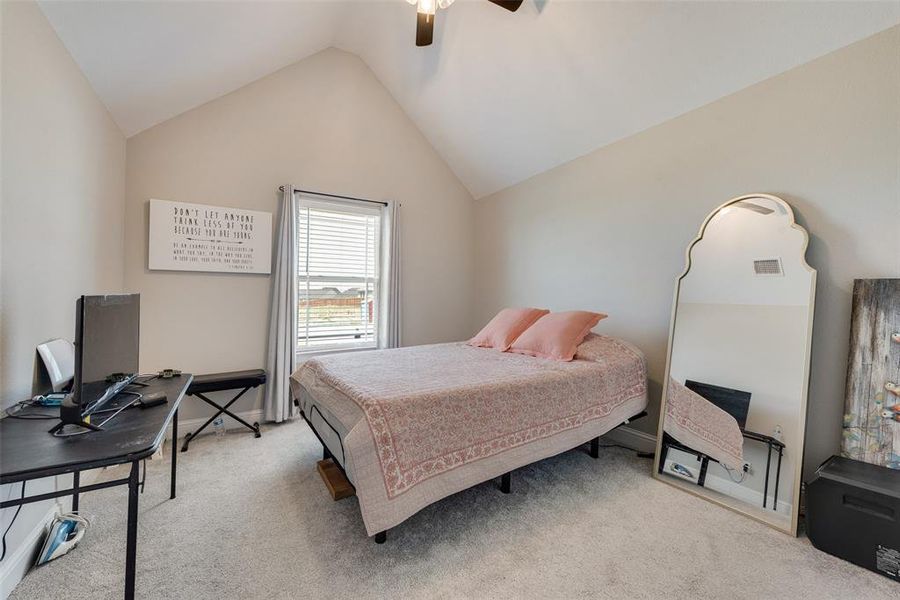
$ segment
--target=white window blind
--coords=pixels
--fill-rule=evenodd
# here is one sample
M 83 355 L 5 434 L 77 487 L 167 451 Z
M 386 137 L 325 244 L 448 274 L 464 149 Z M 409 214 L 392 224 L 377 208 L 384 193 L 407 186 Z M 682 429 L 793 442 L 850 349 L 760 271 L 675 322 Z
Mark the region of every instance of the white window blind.
M 353 348 L 373 348 L 377 346 L 379 307 L 379 284 L 381 227 L 380 206 L 359 203 L 322 201 L 301 197 L 298 201 L 297 227 L 298 249 L 298 352 Z

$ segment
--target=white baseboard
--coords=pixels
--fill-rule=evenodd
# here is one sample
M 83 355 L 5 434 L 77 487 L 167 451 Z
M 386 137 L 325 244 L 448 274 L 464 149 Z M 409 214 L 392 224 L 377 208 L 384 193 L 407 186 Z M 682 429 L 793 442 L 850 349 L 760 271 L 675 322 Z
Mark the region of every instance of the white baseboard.
M 36 559 L 36 555 L 43 541 L 51 521 L 57 514 L 70 510 L 71 506 L 71 497 L 60 497 L 47 507 L 47 511 L 36 521 L 31 529 L 19 545 L 14 548 L 7 548 L 11 551 L 0 566 L 0 600 L 6 600 L 18 584 L 28 572 Z M 83 471 L 80 481 L 82 485 L 88 485 L 95 482 L 101 470 Z M 70 476 L 56 476 L 54 486 L 56 490 L 68 489 L 72 486 Z
M 763 493 L 759 491 L 750 489 L 734 481 L 717 476 L 708 474 L 706 480 L 706 487 L 742 501 L 752 506 L 758 507 L 762 508 Z M 781 499 L 777 503 L 777 510 L 771 512 L 789 518 L 793 509 L 792 504 Z M 771 507 L 771 503 L 773 499 L 774 490 L 770 487 L 768 500 L 767 504 Z
M 49 524 L 58 512 L 60 506 L 56 503 L 52 503 L 42 517 L 37 521 L 21 543 L 9 553 L 0 567 L 0 598 L 6 600 L 7 598 L 33 565 L 38 548 L 42 543 Z
M 609 441 L 623 445 L 641 452 L 655 452 L 656 446 L 656 436 L 627 426 L 621 426 L 606 433 L 603 438 Z

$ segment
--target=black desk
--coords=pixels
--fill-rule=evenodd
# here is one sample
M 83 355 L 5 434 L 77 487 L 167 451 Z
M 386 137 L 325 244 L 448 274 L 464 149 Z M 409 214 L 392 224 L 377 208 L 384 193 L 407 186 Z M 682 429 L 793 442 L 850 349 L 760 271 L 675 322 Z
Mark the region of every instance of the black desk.
M 5 418 L 0 421 L 0 484 L 9 484 L 69 473 L 73 473 L 73 488 L 0 502 L 0 509 L 72 495 L 73 510 L 77 510 L 80 493 L 128 484 L 128 492 L 125 599 L 134 599 L 138 506 L 139 462 L 156 452 L 162 443 L 169 423 L 173 426 L 170 497 L 175 499 L 177 443 L 177 412 L 186 390 L 193 378 L 189 373 L 176 378 L 151 380 L 140 392 L 145 393 L 164 392 L 169 400 L 166 404 L 145 409 L 133 408 L 125 410 L 104 426 L 104 431 L 68 437 L 55 437 L 47 433 L 54 421 Z M 80 487 L 80 471 L 131 462 L 129 477 Z
M 741 430 L 742 434 L 745 439 L 750 439 L 767 444 L 768 448 L 763 499 L 763 508 L 766 508 L 768 493 L 770 468 L 773 448 L 777 453 L 777 466 L 775 478 L 774 496 L 772 506 L 772 511 L 777 511 L 777 506 L 780 472 L 785 444 L 771 436 L 766 435 L 750 431 L 742 428 Z

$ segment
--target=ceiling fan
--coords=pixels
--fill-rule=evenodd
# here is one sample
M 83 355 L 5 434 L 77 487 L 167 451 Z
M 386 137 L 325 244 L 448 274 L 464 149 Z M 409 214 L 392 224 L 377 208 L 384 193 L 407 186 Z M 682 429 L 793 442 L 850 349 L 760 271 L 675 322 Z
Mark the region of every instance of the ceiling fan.
M 447 9 L 455 0 L 407 0 L 408 3 L 417 6 L 417 15 L 416 46 L 427 46 L 432 44 L 433 38 L 433 31 L 435 15 L 437 8 Z M 509 11 L 514 12 L 519 8 L 524 0 L 487 0 Z

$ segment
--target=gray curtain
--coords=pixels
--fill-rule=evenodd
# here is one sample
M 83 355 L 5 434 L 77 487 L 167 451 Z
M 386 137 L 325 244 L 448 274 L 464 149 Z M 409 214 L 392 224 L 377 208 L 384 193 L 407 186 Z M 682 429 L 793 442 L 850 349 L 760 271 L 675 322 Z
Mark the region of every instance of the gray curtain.
M 381 296 L 384 302 L 380 327 L 378 344 L 379 348 L 395 348 L 402 345 L 401 332 L 401 267 L 400 260 L 401 256 L 400 239 L 400 211 L 401 205 L 397 202 L 389 201 L 383 212 L 383 233 L 382 248 L 384 248 L 381 283 Z
M 297 330 L 297 302 L 296 273 L 297 267 L 294 187 L 285 184 L 278 213 L 273 268 L 271 279 L 271 291 L 267 359 L 266 363 L 267 377 L 264 406 L 264 416 L 267 421 L 281 422 L 294 416 L 294 408 L 290 395 L 290 376 L 295 369 L 295 349 Z

